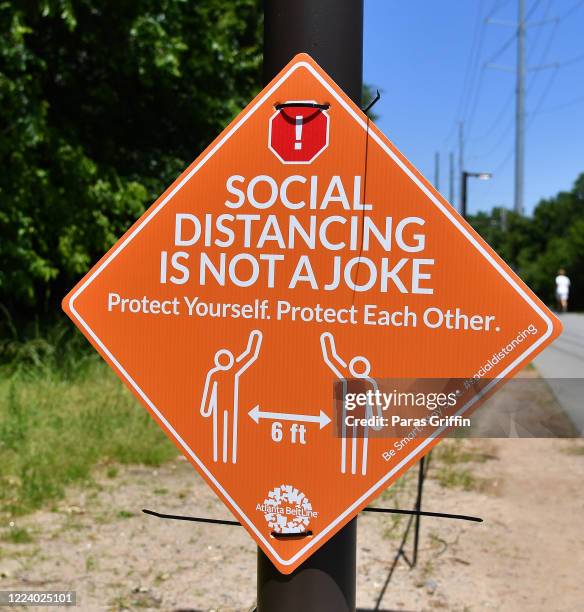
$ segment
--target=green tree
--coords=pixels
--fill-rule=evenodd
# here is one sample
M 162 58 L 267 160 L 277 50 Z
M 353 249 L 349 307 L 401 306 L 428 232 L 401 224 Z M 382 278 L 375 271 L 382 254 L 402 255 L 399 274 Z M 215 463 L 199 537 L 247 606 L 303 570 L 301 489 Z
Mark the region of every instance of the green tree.
M 0 300 L 13 314 L 50 313 L 67 288 L 108 248 L 258 90 L 260 85 L 262 15 L 259 0 L 45 0 L 0 2 L 0 152 L 2 163 L 0 186 Z
M 555 276 L 560 268 L 565 268 L 572 282 L 570 302 L 572 308 L 584 309 L 584 173 L 576 181 L 572 190 L 568 192 L 561 192 L 556 196 L 539 202 L 531 217 L 521 217 L 512 212 L 505 212 L 500 208 L 493 209 L 491 213 L 480 213 L 471 218 L 471 224 L 520 275 L 543 300 L 550 304 L 555 304 Z

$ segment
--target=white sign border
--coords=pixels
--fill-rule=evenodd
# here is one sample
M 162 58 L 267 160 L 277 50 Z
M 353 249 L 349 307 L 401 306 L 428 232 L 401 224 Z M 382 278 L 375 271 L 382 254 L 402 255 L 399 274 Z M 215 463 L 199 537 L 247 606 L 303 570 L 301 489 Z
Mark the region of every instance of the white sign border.
M 174 196 L 253 114 L 296 70 L 303 68 L 310 72 L 329 92 L 333 97 L 420 189 L 487 260 L 547 324 L 546 333 L 518 357 L 500 374 L 501 379 L 549 337 L 553 331 L 553 322 L 540 307 L 459 221 L 452 213 L 411 171 L 367 124 L 308 62 L 300 60 L 289 68 L 225 134 L 158 205 L 120 242 L 113 248 L 103 262 L 90 274 L 69 299 L 69 309 L 80 324 L 108 357 L 136 392 L 158 417 L 180 445 L 221 492 L 235 510 L 282 566 L 290 566 L 318 543 L 332 530 L 395 474 L 418 455 L 432 440 L 440 435 L 447 427 L 442 427 L 418 446 L 323 530 L 314 537 L 301 549 L 289 559 L 283 559 L 272 546 L 269 540 L 260 532 L 187 444 L 183 440 L 163 415 L 78 313 L 74 306 L 75 301 L 89 285 L 162 209 Z M 457 415 L 464 414 L 481 396 L 476 396 L 458 411 Z M 488 392 L 493 386 L 502 381 L 494 379 L 484 389 L 481 395 Z

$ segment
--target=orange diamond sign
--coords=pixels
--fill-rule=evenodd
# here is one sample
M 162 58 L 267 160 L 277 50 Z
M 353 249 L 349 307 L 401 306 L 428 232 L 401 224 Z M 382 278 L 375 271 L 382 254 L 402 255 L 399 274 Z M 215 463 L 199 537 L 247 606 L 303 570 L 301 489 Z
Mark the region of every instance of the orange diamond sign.
M 238 519 L 282 573 L 290 573 L 434 445 L 447 428 L 437 425 L 430 434 L 399 439 L 370 435 L 368 421 L 356 435 L 353 423 L 334 413 L 333 382 L 352 379 L 373 390 L 381 378 L 433 378 L 490 379 L 490 391 L 521 368 L 560 333 L 560 323 L 537 298 L 310 57 L 300 54 L 263 90 L 86 275 L 64 300 L 64 310 Z M 471 401 L 456 406 L 457 416 L 471 410 Z

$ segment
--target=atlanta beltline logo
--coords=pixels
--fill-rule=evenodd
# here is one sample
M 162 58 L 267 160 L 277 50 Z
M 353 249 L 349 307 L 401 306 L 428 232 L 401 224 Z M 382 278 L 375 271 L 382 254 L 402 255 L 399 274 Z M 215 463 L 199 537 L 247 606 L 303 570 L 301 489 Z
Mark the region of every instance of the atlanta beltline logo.
M 263 512 L 268 525 L 272 532 L 279 533 L 301 533 L 307 530 L 311 518 L 318 518 L 318 512 L 312 510 L 312 505 L 304 493 L 291 485 L 283 484 L 269 491 L 267 496 L 263 503 L 256 504 L 256 510 Z

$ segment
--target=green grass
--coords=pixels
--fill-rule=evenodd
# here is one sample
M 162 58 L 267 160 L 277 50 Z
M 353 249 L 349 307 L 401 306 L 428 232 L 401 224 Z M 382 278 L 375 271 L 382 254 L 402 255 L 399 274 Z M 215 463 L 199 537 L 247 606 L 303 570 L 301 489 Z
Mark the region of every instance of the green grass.
M 1 535 L 1 540 L 15 544 L 27 544 L 33 542 L 34 538 L 30 532 L 25 528 L 11 528 Z
M 117 512 L 117 517 L 120 518 L 125 519 L 130 518 L 136 516 L 136 514 L 132 512 L 125 510 L 121 510 Z
M 176 455 L 177 451 L 150 417 L 103 362 L 89 352 L 69 345 L 59 348 L 49 342 L 34 340 L 12 350 L 18 355 L 0 369 L 0 511 L 15 515 L 26 513 L 62 498 L 68 485 L 91 481 L 92 468 L 99 464 L 108 464 L 107 475 L 112 479 L 118 472 L 110 465 L 136 463 L 157 466 Z
M 85 566 L 86 572 L 90 572 L 94 570 L 99 566 L 95 557 L 91 555 L 89 555 L 88 557 L 87 555 L 85 562 Z
M 445 488 L 458 488 L 467 491 L 477 490 L 481 488 L 481 481 L 478 479 L 467 469 L 440 468 L 437 472 L 436 477 L 440 485 Z
M 566 448 L 563 452 L 566 454 L 573 455 L 584 455 L 584 446 L 574 446 Z
M 469 445 L 468 441 L 455 439 L 452 440 L 448 439 L 440 443 L 433 452 L 435 460 L 441 464 L 450 466 L 462 463 L 467 463 L 471 462 L 478 463 L 483 463 L 490 459 L 494 458 L 492 455 L 478 450 Z
M 471 470 L 472 464 L 483 463 L 496 457 L 485 452 L 477 450 L 474 445 L 469 444 L 467 440 L 448 439 L 440 443 L 433 452 L 433 459 L 436 463 L 435 468 L 431 472 L 441 486 L 445 488 L 455 488 L 467 491 L 484 491 L 488 483 L 486 479 L 475 476 Z

